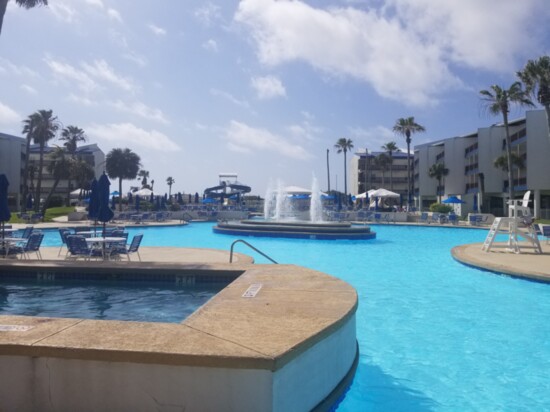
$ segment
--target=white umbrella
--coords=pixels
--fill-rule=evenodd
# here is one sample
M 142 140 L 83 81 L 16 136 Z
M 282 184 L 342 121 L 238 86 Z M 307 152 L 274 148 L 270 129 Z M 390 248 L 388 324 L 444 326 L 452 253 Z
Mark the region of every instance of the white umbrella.
M 370 190 L 369 193 L 369 197 L 390 198 L 398 198 L 401 196 L 397 193 L 393 192 L 386 189 L 381 188 L 371 192 Z
M 284 191 L 288 194 L 311 194 L 312 191 L 309 189 L 304 188 L 296 186 L 288 186 L 284 188 Z
M 152 193 L 154 195 L 152 190 L 145 188 L 144 188 L 132 193 L 133 196 L 138 195 L 141 197 L 146 197 L 151 196 Z

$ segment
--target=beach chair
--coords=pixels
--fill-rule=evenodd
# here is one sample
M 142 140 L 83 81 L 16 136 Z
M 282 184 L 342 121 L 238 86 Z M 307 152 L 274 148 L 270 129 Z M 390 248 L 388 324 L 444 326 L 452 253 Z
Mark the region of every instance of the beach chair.
M 28 239 L 32 233 L 34 228 L 33 226 L 29 226 L 24 228 L 21 234 L 21 238 Z
M 419 220 L 420 223 L 426 223 L 430 224 L 429 219 L 428 213 L 424 212 L 422 212 L 420 217 Z
M 543 225 L 545 226 L 540 226 L 542 235 L 546 240 L 546 244 L 549 244 L 550 242 L 550 225 Z
M 429 223 L 433 222 L 434 223 L 440 223 L 440 213 L 434 213 L 436 212 L 432 213 L 431 219 Z

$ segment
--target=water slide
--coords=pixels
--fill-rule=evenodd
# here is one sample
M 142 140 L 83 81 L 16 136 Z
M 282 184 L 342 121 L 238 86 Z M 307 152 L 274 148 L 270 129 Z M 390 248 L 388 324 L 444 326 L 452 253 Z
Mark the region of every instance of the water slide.
M 251 187 L 245 185 L 234 183 L 230 183 L 222 182 L 222 184 L 213 187 L 207 188 L 204 191 L 205 196 L 211 198 L 226 198 L 235 195 L 242 195 L 251 192 Z

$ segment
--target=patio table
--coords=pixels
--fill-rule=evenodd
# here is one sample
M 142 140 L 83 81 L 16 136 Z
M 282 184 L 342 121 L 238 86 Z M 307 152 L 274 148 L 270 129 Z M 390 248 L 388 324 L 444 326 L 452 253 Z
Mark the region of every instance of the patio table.
M 122 243 L 126 244 L 127 239 L 123 237 L 93 237 L 85 239 L 88 244 L 97 245 L 101 245 L 103 259 L 105 260 L 109 258 L 109 254 L 105 253 L 107 252 L 106 245 L 112 243 Z

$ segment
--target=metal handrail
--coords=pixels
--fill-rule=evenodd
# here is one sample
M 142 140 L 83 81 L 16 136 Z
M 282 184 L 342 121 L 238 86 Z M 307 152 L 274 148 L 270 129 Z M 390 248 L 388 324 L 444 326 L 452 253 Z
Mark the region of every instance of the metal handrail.
M 279 264 L 276 261 L 249 243 L 244 240 L 240 239 L 234 241 L 231 245 L 230 252 L 230 258 L 229 262 L 232 263 L 234 250 L 234 247 L 236 243 L 243 243 L 270 261 L 275 264 Z

